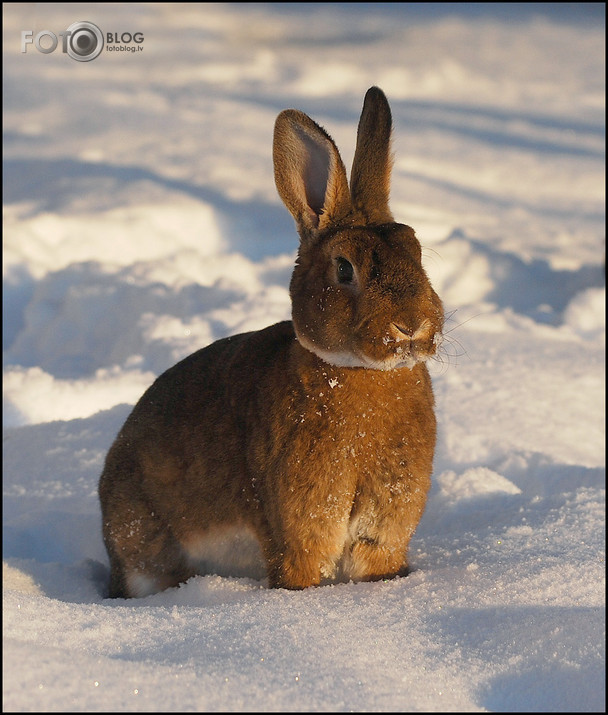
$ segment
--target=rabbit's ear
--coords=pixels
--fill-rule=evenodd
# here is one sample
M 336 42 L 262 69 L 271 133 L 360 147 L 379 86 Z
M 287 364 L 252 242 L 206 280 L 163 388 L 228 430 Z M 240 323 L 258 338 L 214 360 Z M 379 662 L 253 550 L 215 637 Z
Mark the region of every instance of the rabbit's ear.
M 300 234 L 303 238 L 343 219 L 351 210 L 351 201 L 345 169 L 337 148 L 330 136 L 305 114 L 296 110 L 285 110 L 278 115 L 275 125 L 273 151 L 275 181 L 279 195 L 296 221 Z
M 351 172 L 351 193 L 353 206 L 366 217 L 370 223 L 387 223 L 394 221 L 389 206 L 390 178 L 392 163 L 390 145 L 392 122 L 390 107 L 384 93 L 377 87 L 371 87 L 366 94 L 358 128 L 356 149 Z

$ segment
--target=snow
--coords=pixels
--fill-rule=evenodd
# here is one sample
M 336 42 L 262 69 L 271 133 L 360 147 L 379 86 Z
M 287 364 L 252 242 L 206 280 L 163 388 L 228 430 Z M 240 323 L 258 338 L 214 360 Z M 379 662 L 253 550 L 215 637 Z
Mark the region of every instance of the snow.
M 3 707 L 15 711 L 601 711 L 605 710 L 605 414 L 604 5 L 599 3 L 191 4 L 4 4 L 4 312 Z M 297 244 L 293 222 L 275 192 L 271 161 L 272 128 L 280 109 L 298 107 L 329 129 L 349 167 L 363 95 L 375 83 L 391 101 L 395 125 L 392 206 L 396 218 L 415 227 L 423 244 L 425 266 L 450 315 L 440 360 L 431 364 L 437 403 L 439 434 L 431 498 L 411 546 L 412 575 L 392 581 L 328 586 L 297 592 L 268 589 L 262 581 L 208 575 L 142 600 L 105 599 L 108 574 L 96 489 L 105 453 L 132 406 L 154 377 L 185 355 L 223 336 L 262 327 L 289 317 L 288 284 Z M 63 29 L 83 18 L 110 32 L 144 32 L 143 52 L 103 53 L 91 63 L 19 48 L 21 30 Z

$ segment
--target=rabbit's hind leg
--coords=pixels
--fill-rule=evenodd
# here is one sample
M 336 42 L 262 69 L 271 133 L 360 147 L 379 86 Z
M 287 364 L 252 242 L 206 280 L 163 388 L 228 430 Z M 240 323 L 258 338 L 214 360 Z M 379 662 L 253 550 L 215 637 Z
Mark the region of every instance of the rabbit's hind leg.
M 111 521 L 105 521 L 103 526 L 104 538 L 110 557 L 111 572 L 109 594 L 111 598 L 145 597 L 188 580 L 196 573 L 187 563 L 182 550 L 169 528 L 161 518 L 143 504 L 135 505 L 131 504 L 121 512 L 115 512 Z
M 402 543 L 398 544 L 382 545 L 369 539 L 361 539 L 352 544 L 344 564 L 344 570 L 348 578 L 354 581 L 372 581 L 408 575 L 409 570 L 407 560 L 407 545 Z

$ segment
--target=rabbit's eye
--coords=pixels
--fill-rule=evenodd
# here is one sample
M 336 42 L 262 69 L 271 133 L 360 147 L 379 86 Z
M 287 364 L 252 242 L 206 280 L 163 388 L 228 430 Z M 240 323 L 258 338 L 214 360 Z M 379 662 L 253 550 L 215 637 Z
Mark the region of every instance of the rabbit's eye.
M 352 283 L 354 276 L 354 270 L 352 264 L 347 260 L 341 257 L 337 258 L 337 278 L 340 283 Z

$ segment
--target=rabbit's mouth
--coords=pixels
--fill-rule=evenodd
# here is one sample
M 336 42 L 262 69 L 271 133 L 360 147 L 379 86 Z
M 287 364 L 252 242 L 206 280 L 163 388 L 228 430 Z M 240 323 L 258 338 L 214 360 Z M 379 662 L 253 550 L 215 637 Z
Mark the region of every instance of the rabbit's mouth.
M 364 362 L 363 366 L 371 369 L 382 370 L 392 370 L 405 368 L 412 369 L 416 364 L 425 362 L 434 355 L 440 338 L 438 333 L 434 339 L 430 348 L 427 344 L 419 344 L 413 341 L 407 345 L 396 345 L 387 355 L 378 357 L 373 357 L 368 354 L 363 354 L 362 358 Z
M 302 346 L 325 362 L 337 367 L 356 367 L 376 370 L 387 371 L 405 368 L 411 369 L 419 363 L 425 362 L 435 354 L 441 341 L 441 332 L 435 332 L 429 335 L 422 337 L 415 334 L 410 338 L 399 340 L 386 336 L 380 341 L 375 341 L 347 350 L 334 350 L 322 348 L 301 335 L 297 336 L 298 341 Z
M 405 368 L 412 369 L 416 364 L 425 362 L 436 353 L 442 338 L 440 330 L 436 329 L 431 320 L 425 319 L 415 330 L 409 329 L 396 323 L 392 323 L 381 339 L 363 334 L 360 343 L 354 350 L 362 359 L 364 367 L 380 370 L 391 370 Z

